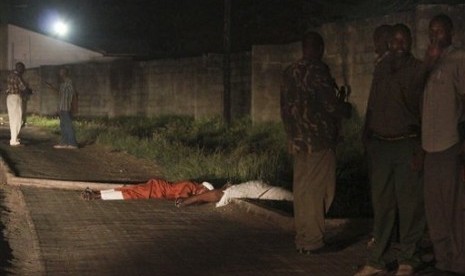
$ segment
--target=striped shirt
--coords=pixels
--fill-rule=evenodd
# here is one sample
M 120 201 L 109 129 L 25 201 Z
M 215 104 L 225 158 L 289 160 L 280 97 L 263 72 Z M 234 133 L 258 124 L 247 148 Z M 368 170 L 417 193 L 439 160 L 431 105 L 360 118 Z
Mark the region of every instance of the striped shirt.
M 74 93 L 74 89 L 70 78 L 66 78 L 60 85 L 59 93 L 60 97 L 59 108 L 60 111 L 70 111 L 71 109 L 71 105 L 73 98 Z

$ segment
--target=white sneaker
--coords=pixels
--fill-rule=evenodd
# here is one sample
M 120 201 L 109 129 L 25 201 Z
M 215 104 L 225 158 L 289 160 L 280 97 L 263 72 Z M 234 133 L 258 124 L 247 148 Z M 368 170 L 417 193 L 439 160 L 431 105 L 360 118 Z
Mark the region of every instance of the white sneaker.
M 374 267 L 369 265 L 364 265 L 356 274 L 355 272 L 354 276 L 368 276 L 383 275 L 385 272 L 385 270 L 377 268 Z
M 19 146 L 22 144 L 18 141 L 16 142 L 10 142 L 10 146 L 16 147 L 14 146 Z
M 55 145 L 54 144 L 53 148 L 58 149 L 64 149 L 68 146 L 67 145 L 59 144 Z
M 66 149 L 78 149 L 78 146 L 70 145 L 66 145 Z
M 59 144 L 52 146 L 56 149 L 78 149 L 78 147 L 73 145 L 68 145 Z

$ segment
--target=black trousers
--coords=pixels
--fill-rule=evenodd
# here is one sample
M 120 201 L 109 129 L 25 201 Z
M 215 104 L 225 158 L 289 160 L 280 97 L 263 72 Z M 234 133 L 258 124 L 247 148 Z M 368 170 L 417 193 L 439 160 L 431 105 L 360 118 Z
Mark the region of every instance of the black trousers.
M 460 158 L 462 143 L 459 143 L 441 152 L 426 153 L 425 160 L 425 165 L 424 184 L 426 216 L 431 240 L 433 244 L 436 261 L 436 266 L 438 269 L 460 273 L 465 273 L 465 186 L 462 172 L 463 164 Z

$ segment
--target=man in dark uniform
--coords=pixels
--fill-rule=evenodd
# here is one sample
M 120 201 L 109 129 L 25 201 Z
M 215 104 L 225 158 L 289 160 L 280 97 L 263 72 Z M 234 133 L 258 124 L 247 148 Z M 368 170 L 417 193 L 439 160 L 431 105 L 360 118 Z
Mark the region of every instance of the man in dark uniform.
M 396 275 L 400 276 L 413 275 L 415 270 L 420 264 L 417 245 L 423 236 L 425 228 L 425 220 L 423 202 L 423 187 L 421 179 L 422 157 L 422 152 L 420 144 L 420 104 L 424 67 L 410 52 L 412 40 L 409 28 L 402 24 L 393 25 L 390 46 L 390 53 L 376 65 L 367 108 L 366 127 L 366 144 L 370 165 L 370 176 L 373 208 L 374 212 L 373 230 L 374 242 L 370 251 L 367 264 L 354 275 L 359 276 L 377 275 L 385 269 L 384 257 L 390 245 L 391 238 L 398 215 L 399 237 L 399 251 L 396 257 L 399 265 Z

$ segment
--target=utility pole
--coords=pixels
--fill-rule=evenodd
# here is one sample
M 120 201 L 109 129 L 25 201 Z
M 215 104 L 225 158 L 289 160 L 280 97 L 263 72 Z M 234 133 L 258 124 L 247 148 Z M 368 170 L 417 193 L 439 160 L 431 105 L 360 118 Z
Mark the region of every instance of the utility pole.
M 231 64 L 230 60 L 231 48 L 231 43 L 230 39 L 231 33 L 231 0 L 224 0 L 224 42 L 223 65 L 223 83 L 224 87 L 223 98 L 223 116 L 226 123 L 229 126 L 231 122 L 231 86 L 230 82 L 231 72 Z

